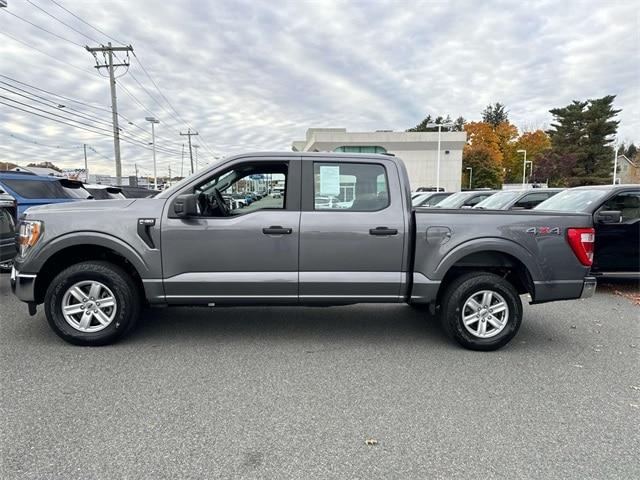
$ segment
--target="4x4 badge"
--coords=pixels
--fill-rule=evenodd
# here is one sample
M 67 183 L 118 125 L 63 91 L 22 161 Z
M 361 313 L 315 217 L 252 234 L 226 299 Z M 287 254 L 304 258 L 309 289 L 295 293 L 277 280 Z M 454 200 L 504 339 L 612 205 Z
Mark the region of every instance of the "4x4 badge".
M 531 227 L 526 230 L 526 233 L 530 233 L 534 235 L 546 235 L 553 234 L 560 235 L 560 228 L 558 227 L 554 227 L 543 226 L 539 227 Z

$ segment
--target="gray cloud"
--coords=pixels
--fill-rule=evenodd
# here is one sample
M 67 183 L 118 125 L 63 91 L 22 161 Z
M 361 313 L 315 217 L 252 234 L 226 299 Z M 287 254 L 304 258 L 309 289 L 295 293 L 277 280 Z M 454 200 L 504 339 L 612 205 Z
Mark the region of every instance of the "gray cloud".
M 133 45 L 139 58 L 184 120 L 200 131 L 200 158 L 209 161 L 216 155 L 251 150 L 287 150 L 292 139 L 302 137 L 309 126 L 342 126 L 352 130 L 405 129 L 416 124 L 427 113 L 444 113 L 476 120 L 486 103 L 499 101 L 508 105 L 512 121 L 521 128 L 546 126 L 551 119 L 548 109 L 581 99 L 617 94 L 617 107 L 622 108 L 620 138 L 637 142 L 640 129 L 639 107 L 638 16 L 634 2 L 400 2 L 338 1 L 334 2 L 138 1 L 85 2 L 66 0 L 61 4 L 115 38 Z M 1 11 L 0 30 L 80 69 L 48 57 L 0 34 L 0 73 L 62 95 L 107 108 L 110 104 L 108 82 L 93 70 L 93 59 L 86 51 L 55 38 Z M 81 143 L 88 143 L 107 158 L 112 158 L 112 139 L 54 123 L 0 105 L 1 159 L 20 163 L 49 160 L 66 167 L 83 165 Z M 119 111 L 136 125 L 123 122 L 124 134 L 148 143 L 150 137 L 144 117 L 151 111 L 160 121 L 158 146 L 177 153 L 158 153 L 160 171 L 165 173 L 170 163 L 174 172 L 179 171 L 183 138 L 177 135 L 188 127 L 174 115 L 134 60 L 129 71 L 118 80 Z M 10 11 L 83 45 L 90 41 L 48 17 L 23 0 L 9 0 Z M 145 173 L 151 172 L 151 151 L 126 143 L 122 144 L 124 173 L 132 173 L 135 164 Z M 41 0 L 38 5 L 102 43 L 109 39 L 65 13 L 49 0 Z M 111 173 L 112 162 L 91 152 L 90 168 L 97 172 Z M 54 149 L 5 136 L 7 132 L 48 145 L 68 148 Z M 109 123 L 109 112 L 76 107 Z M 160 102 L 161 107 L 135 82 L 134 77 Z M 142 103 L 146 110 L 127 94 L 127 90 Z

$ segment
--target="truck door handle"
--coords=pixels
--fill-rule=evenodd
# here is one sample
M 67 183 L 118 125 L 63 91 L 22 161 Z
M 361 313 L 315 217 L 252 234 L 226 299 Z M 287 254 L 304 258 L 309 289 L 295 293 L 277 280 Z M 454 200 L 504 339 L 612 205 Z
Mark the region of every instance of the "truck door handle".
M 292 232 L 292 228 L 284 228 L 280 226 L 271 226 L 262 229 L 263 234 L 270 235 L 276 235 L 291 234 Z
M 381 236 L 397 235 L 399 230 L 395 229 L 391 229 L 386 227 L 377 227 L 369 230 L 370 235 Z

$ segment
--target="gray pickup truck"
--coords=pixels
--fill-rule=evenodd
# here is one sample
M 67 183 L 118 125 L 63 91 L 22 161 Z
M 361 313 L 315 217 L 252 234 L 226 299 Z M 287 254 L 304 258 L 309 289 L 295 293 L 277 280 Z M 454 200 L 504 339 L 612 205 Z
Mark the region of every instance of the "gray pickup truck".
M 429 209 L 411 209 L 409 180 L 404 164 L 394 156 L 335 153 L 255 153 L 231 157 L 184 180 L 152 198 L 76 202 L 30 208 L 20 223 L 19 248 L 11 278 L 12 289 L 34 315 L 37 305 L 44 303 L 47 320 L 57 335 L 74 344 L 97 345 L 111 343 L 133 329 L 144 306 L 215 305 L 337 305 L 378 302 L 407 303 L 439 315 L 447 333 L 467 349 L 492 350 L 503 346 L 518 332 L 522 317 L 521 294 L 529 294 L 532 304 L 592 296 L 596 280 L 589 275 L 594 239 L 591 215 L 579 213 Z M 232 210 L 222 196 L 261 191 L 247 207 Z

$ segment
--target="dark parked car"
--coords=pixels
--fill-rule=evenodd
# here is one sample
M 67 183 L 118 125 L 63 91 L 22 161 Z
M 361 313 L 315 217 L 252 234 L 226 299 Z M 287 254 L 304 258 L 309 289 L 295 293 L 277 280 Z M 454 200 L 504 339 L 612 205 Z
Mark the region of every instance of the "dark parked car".
M 15 217 L 17 210 L 17 205 L 15 199 L 8 194 L 2 192 L 0 195 L 0 270 L 10 270 L 13 259 L 17 253 L 16 222 Z
M 121 187 L 115 187 L 106 185 L 92 184 L 84 184 L 84 188 L 91 194 L 94 199 L 99 200 L 118 199 L 122 199 L 127 198 L 123 195 Z
M 151 197 L 160 192 L 158 191 L 141 187 L 131 186 L 119 186 L 120 189 L 125 198 L 146 198 Z
M 509 190 L 501 191 L 476 204 L 474 208 L 494 210 L 526 210 L 531 209 L 565 189 L 529 189 L 527 190 Z
M 17 205 L 17 216 L 20 217 L 27 208 L 47 204 L 68 202 L 93 198 L 82 186 L 82 182 L 51 176 L 40 176 L 28 174 L 8 172 L 0 172 L 0 187 L 16 199 Z
M 601 276 L 635 278 L 640 278 L 640 185 L 608 185 L 606 186 L 588 186 L 569 189 L 538 205 L 534 210 L 546 210 L 589 213 L 593 216 L 595 231 L 594 255 L 592 272 Z
M 417 195 L 412 198 L 412 203 L 413 207 L 431 207 L 436 205 L 445 199 L 453 194 L 452 192 L 437 192 L 427 192 L 421 193 Z
M 479 190 L 477 191 L 461 191 L 449 196 L 434 206 L 433 208 L 453 209 L 466 208 L 471 208 L 480 202 L 498 192 L 494 190 Z

